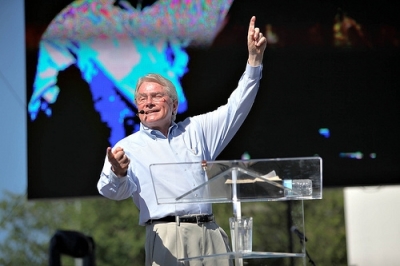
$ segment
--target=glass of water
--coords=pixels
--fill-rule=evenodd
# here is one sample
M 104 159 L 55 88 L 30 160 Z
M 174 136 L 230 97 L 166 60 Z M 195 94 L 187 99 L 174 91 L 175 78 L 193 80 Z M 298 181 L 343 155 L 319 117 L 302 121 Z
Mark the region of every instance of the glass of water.
M 232 244 L 232 248 L 233 252 L 240 252 L 245 253 L 252 252 L 252 233 L 253 221 L 253 217 L 242 217 L 238 218 L 234 217 L 229 218 L 231 237 Z

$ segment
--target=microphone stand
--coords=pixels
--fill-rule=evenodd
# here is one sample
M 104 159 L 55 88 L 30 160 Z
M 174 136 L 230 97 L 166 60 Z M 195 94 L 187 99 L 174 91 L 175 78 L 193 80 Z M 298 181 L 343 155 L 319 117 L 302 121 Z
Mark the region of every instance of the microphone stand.
M 305 236 L 305 235 L 300 232 L 295 226 L 292 226 L 291 231 L 293 232 L 299 237 L 301 245 L 304 246 L 304 242 L 307 242 L 308 240 Z M 309 261 L 310 264 L 311 262 L 311 265 L 316 266 L 315 262 L 312 260 L 306 248 L 305 249 L 306 255 Z

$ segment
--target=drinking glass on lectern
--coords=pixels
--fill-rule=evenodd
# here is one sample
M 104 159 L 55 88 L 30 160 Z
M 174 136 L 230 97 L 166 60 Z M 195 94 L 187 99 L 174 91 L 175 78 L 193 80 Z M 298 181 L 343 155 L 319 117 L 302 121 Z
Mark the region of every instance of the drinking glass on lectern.
M 252 237 L 253 217 L 240 217 L 242 218 L 231 217 L 229 219 L 231 236 L 232 244 L 232 248 L 233 252 L 239 252 L 243 253 L 252 252 Z

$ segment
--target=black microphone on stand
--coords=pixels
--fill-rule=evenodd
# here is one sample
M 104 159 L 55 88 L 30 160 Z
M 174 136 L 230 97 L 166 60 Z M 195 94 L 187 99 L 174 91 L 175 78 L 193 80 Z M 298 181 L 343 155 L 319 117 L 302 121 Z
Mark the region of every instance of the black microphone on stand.
M 293 225 L 290 229 L 293 233 L 294 233 L 299 237 L 300 241 L 300 242 L 303 246 L 305 241 L 306 243 L 308 240 L 304 234 L 299 230 L 298 229 L 297 227 Z M 308 258 L 310 263 L 315 266 L 316 265 L 314 261 L 311 258 L 307 250 L 305 250 L 306 255 Z M 304 239 L 304 243 L 303 241 Z
M 292 226 L 291 229 L 292 233 L 293 231 L 302 241 L 304 238 L 305 243 L 306 242 L 308 241 L 304 234 L 300 231 L 298 229 L 296 226 Z

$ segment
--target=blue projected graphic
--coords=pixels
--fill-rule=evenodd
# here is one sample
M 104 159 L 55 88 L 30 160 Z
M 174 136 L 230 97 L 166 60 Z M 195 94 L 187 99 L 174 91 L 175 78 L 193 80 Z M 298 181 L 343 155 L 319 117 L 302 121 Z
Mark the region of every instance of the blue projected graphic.
M 72 65 L 79 67 L 83 79 L 89 84 L 95 107 L 102 119 L 111 129 L 110 144 L 112 145 L 125 136 L 124 119 L 135 117 L 134 98 L 134 91 L 137 79 L 148 73 L 157 73 L 169 78 L 178 91 L 178 114 L 187 111 L 188 105 L 180 80 L 188 70 L 189 57 L 185 49 L 190 45 L 206 46 L 211 44 L 217 34 L 225 24 L 224 20 L 233 0 L 189 0 L 185 1 L 161 0 L 142 9 L 136 9 L 126 1 L 119 1 L 117 6 L 113 0 L 103 1 L 97 0 L 73 1 L 55 17 L 42 36 L 39 46 L 38 63 L 31 97 L 28 104 L 28 112 L 33 122 L 40 111 L 49 116 L 53 115 L 50 105 L 56 102 L 60 89 L 57 85 L 57 74 Z M 133 126 L 134 131 L 138 130 L 139 124 Z
M 342 158 L 359 159 L 357 160 L 363 159 L 364 155 L 362 152 L 358 151 L 356 152 L 342 152 L 338 155 Z
M 319 130 L 319 134 L 325 137 L 325 138 L 329 138 L 330 136 L 330 130 L 327 128 L 320 128 Z

